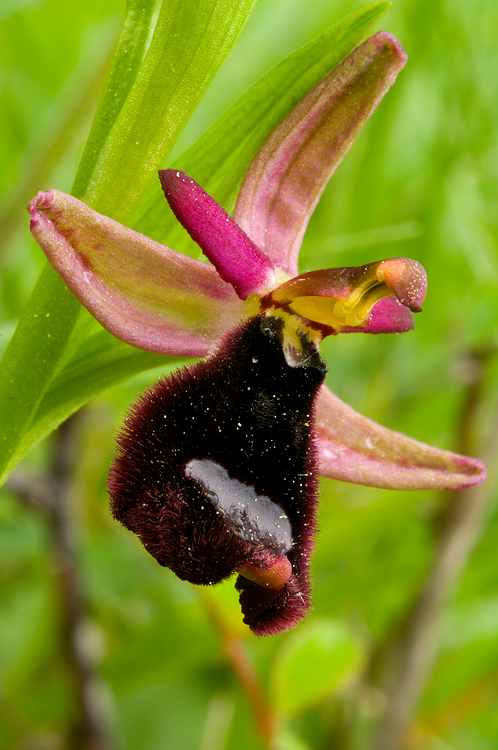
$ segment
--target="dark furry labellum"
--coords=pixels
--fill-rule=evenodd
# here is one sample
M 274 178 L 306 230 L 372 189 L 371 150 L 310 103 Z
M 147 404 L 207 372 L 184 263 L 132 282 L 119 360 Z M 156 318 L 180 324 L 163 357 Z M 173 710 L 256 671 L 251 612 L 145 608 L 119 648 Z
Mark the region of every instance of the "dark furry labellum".
M 252 318 L 231 333 L 213 356 L 161 380 L 141 397 L 128 416 L 118 442 L 118 454 L 110 473 L 109 486 L 113 516 L 138 535 L 148 552 L 182 579 L 195 584 L 214 584 L 238 571 L 237 583 L 245 623 L 258 635 L 275 634 L 295 625 L 304 617 L 310 605 L 309 563 L 315 530 L 317 482 L 315 453 L 312 434 L 313 401 L 327 370 L 313 343 L 307 341 L 308 355 L 296 366 L 288 364 L 283 348 L 284 326 L 282 319 L 262 315 Z

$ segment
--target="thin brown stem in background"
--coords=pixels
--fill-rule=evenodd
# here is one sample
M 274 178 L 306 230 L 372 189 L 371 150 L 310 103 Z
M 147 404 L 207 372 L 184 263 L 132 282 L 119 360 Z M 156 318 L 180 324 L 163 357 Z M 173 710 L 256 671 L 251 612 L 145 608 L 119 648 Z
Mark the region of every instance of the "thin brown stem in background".
M 454 588 L 468 561 L 472 549 L 478 538 L 491 501 L 496 491 L 495 483 L 488 481 L 487 486 L 467 488 L 449 494 L 441 520 L 432 567 L 425 585 L 411 609 L 401 636 L 385 656 L 392 665 L 389 683 L 386 693 L 386 709 L 373 744 L 373 750 L 401 750 L 405 745 L 406 732 L 432 668 L 437 652 L 437 628 L 443 608 Z M 471 356 L 470 369 L 473 375 L 468 386 L 459 431 L 458 446 L 462 453 L 471 452 L 469 443 L 482 407 L 485 364 L 492 351 L 475 353 Z M 498 416 L 497 414 L 487 444 L 482 452 L 482 458 L 489 465 L 495 462 L 498 449 Z
M 224 620 L 222 613 L 219 611 L 210 597 L 202 596 L 208 616 L 220 638 L 225 652 L 232 669 L 249 702 L 255 717 L 258 730 L 261 738 L 268 750 L 279 750 L 276 744 L 276 730 L 277 726 L 276 717 L 272 711 L 256 671 L 243 641 L 231 632 Z
M 51 470 L 41 477 L 33 477 L 20 470 L 14 473 L 5 487 L 22 499 L 29 507 L 43 512 L 47 519 L 60 609 L 63 657 L 72 682 L 76 709 L 68 734 L 66 746 L 69 750 L 112 750 L 102 708 L 102 690 L 94 665 L 92 656 L 86 644 L 87 620 L 85 600 L 82 587 L 77 550 L 73 534 L 71 512 L 69 501 L 71 480 L 76 449 L 77 431 L 80 417 L 76 414 L 60 426 L 56 433 Z

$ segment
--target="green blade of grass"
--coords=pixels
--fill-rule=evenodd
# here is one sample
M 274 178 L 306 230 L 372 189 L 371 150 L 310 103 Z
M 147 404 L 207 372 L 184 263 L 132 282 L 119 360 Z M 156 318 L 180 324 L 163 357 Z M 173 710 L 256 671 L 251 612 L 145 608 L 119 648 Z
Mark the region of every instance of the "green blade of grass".
M 90 147 L 80 165 L 75 185 L 92 207 L 115 218 L 128 215 L 144 193 L 153 171 L 162 164 L 216 71 L 234 43 L 255 0 L 176 0 L 161 3 L 149 44 L 144 32 L 150 25 L 152 4 L 130 3 L 124 31 L 118 43 L 111 81 L 90 139 Z M 76 322 L 80 306 L 54 271 L 46 266 L 38 282 L 3 358 L 0 373 L 0 482 L 6 478 L 6 466 L 13 466 L 13 457 L 53 377 Z M 129 70 L 124 64 L 129 55 L 127 46 L 135 28 L 139 41 L 130 54 L 133 62 Z M 118 98 L 121 104 L 114 109 L 108 101 L 117 85 L 117 77 L 121 78 Z M 102 113 L 115 121 L 110 129 Z
M 85 188 L 82 198 L 90 205 L 111 218 L 124 222 L 140 202 L 158 167 L 162 164 L 197 105 L 211 80 L 230 50 L 238 36 L 255 0 L 169 0 L 162 3 L 158 13 L 155 30 L 146 49 L 138 71 L 132 70 L 134 81 L 110 129 L 102 121 L 98 128 L 107 134 L 96 155 L 94 146 L 87 153 L 88 163 L 92 165 L 89 174 L 83 181 Z M 128 75 L 125 58 L 118 62 L 122 77 Z

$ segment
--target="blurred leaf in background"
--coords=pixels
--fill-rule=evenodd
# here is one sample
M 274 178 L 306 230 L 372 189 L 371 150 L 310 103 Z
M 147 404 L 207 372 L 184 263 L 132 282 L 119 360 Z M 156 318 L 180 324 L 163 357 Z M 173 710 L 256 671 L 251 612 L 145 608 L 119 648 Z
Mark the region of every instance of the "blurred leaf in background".
M 118 379 L 133 378 L 96 397 L 76 423 L 73 466 L 67 477 L 71 534 L 83 610 L 78 637 L 92 671 L 92 688 L 108 748 L 223 750 L 268 747 L 273 735 L 283 748 L 372 749 L 389 697 L 389 676 L 400 664 L 396 651 L 412 619 L 419 593 L 431 582 L 453 498 L 432 493 L 374 490 L 323 480 L 319 537 L 313 567 L 315 611 L 299 630 L 270 639 L 256 640 L 240 623 L 237 597 L 230 584 L 200 593 L 151 561 L 135 540 L 111 520 L 107 506 L 106 479 L 116 429 L 132 399 L 166 367 L 149 355 L 126 349 L 81 315 L 59 374 L 71 410 Z M 495 0 L 400 0 L 372 31 L 383 27 L 394 33 L 410 56 L 406 68 L 331 181 L 310 223 L 301 257 L 301 272 L 332 265 L 355 265 L 399 254 L 419 260 L 429 272 L 429 295 L 414 332 L 400 337 L 333 337 L 321 347 L 329 365 L 328 385 L 347 403 L 387 426 L 444 448 L 464 449 L 489 460 L 492 479 L 476 491 L 485 506 L 478 527 L 486 525 L 457 588 L 448 590 L 446 611 L 432 639 L 441 649 L 398 748 L 495 750 L 498 734 L 496 703 L 498 652 L 496 603 L 498 580 L 495 457 L 491 434 L 496 422 L 498 367 L 498 78 L 498 7 Z M 121 0 L 89 0 L 83 4 L 5 0 L 0 7 L 0 223 L 0 342 L 4 348 L 44 263 L 30 235 L 24 205 L 40 189 L 54 187 L 69 192 L 107 73 L 125 11 Z M 0 750 L 85 747 L 73 732 L 81 703 L 68 655 L 53 511 L 43 502 L 26 502 L 14 485 L 2 491 L 0 510 Z M 198 165 L 194 178 L 213 175 L 212 192 L 230 208 L 244 156 L 234 168 L 229 153 L 217 164 L 216 128 L 205 132 L 270 67 L 362 4 L 348 0 L 258 0 L 243 32 L 172 151 L 168 166 Z M 154 188 L 132 218 L 141 229 L 183 251 L 195 252 L 164 210 L 164 227 L 154 223 Z M 22 471 L 47 472 L 61 439 L 53 435 L 31 452 Z M 40 436 L 60 422 L 49 390 L 42 404 Z M 90 352 L 108 380 L 83 367 Z M 466 496 L 463 513 L 476 500 Z

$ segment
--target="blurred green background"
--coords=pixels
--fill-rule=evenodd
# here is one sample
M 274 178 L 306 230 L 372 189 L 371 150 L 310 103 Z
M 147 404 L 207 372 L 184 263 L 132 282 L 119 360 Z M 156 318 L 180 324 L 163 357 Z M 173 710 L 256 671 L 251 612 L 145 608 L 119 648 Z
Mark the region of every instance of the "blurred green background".
M 107 505 L 106 478 L 117 427 L 134 396 L 157 376 L 157 370 L 112 389 L 88 406 L 77 421 L 75 465 L 69 508 L 82 610 L 78 642 L 91 669 L 92 694 L 104 728 L 105 745 L 82 744 L 75 731 L 80 711 L 77 682 L 68 652 L 58 559 L 53 544 L 53 519 L 4 489 L 0 505 L 0 750 L 42 750 L 105 747 L 127 750 L 240 750 L 269 747 L 253 710 L 277 723 L 277 749 L 369 749 L 386 706 L 383 671 L 410 608 L 429 576 L 441 536 L 439 518 L 452 497 L 443 493 L 383 491 L 322 480 L 320 530 L 313 566 L 314 612 L 295 632 L 258 640 L 242 625 L 233 581 L 204 592 L 179 581 L 145 553 L 138 541 L 111 520 Z M 387 426 L 443 448 L 468 450 L 474 455 L 489 455 L 491 479 L 480 489 L 485 525 L 464 573 L 453 590 L 435 632 L 439 652 L 401 746 L 423 750 L 495 750 L 498 740 L 498 532 L 490 434 L 497 420 L 498 330 L 498 7 L 496 0 L 398 0 L 379 26 L 393 32 L 409 54 L 408 64 L 333 178 L 312 218 L 301 255 L 301 272 L 333 265 L 354 265 L 400 254 L 418 260 L 428 269 L 429 295 L 414 332 L 401 336 L 328 338 L 323 346 L 331 390 L 356 409 Z M 124 12 L 122 0 L 89 0 L 77 4 L 59 0 L 0 0 L 0 347 L 8 340 L 42 266 L 43 255 L 29 233 L 25 204 L 38 190 L 53 187 L 69 191 L 104 80 Z M 258 0 L 247 26 L 183 134 L 175 153 L 190 145 L 225 108 L 277 60 L 362 4 L 349 0 Z M 28 456 L 27 471 L 44 471 L 56 439 L 52 437 Z M 245 663 L 255 681 L 253 693 L 236 671 Z

